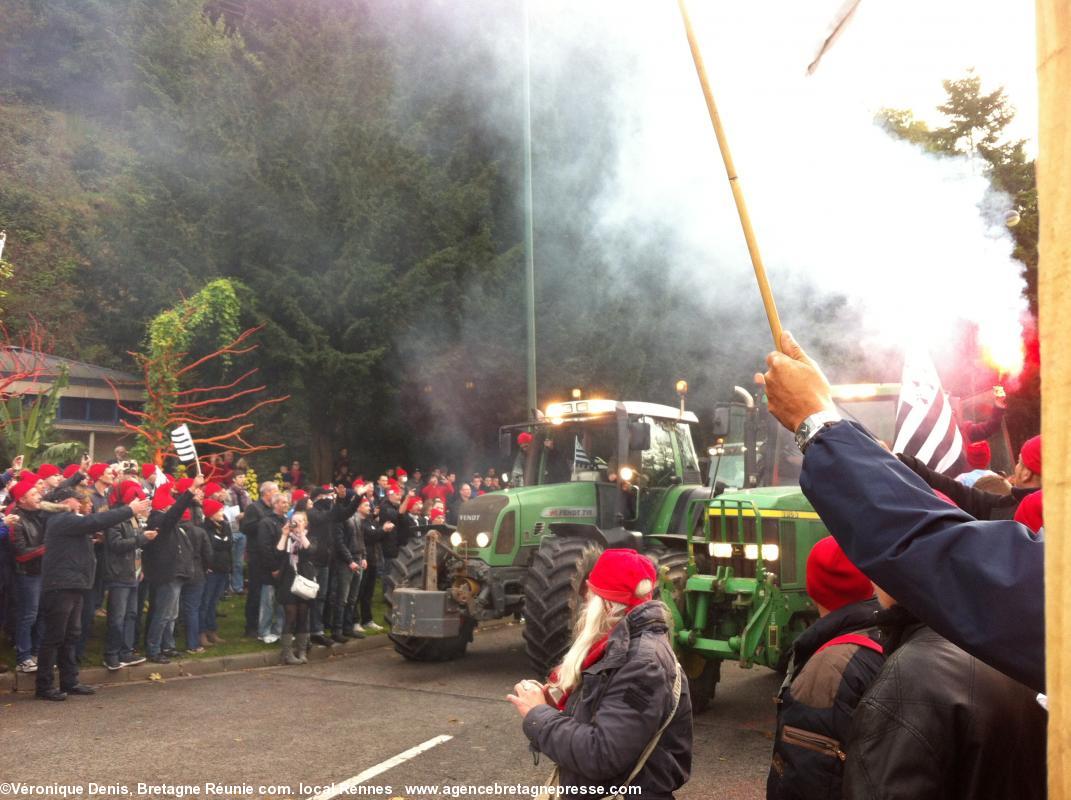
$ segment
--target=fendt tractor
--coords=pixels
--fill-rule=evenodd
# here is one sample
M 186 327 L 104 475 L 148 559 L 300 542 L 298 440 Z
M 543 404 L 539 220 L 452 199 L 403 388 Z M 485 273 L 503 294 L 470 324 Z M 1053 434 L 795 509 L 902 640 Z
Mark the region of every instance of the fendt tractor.
M 456 529 L 439 525 L 403 548 L 385 583 L 395 648 L 412 660 L 447 660 L 463 655 L 477 622 L 512 615 L 525 618 L 524 638 L 528 657 L 541 676 L 560 660 L 569 645 L 577 595 L 598 554 L 608 548 L 631 547 L 647 554 L 660 566 L 662 596 L 674 618 L 674 643 L 689 679 L 694 707 L 701 711 L 713 700 L 723 660 L 784 670 L 793 640 L 818 616 L 805 591 L 806 560 L 812 546 L 828 533 L 797 485 L 803 460 L 791 435 L 765 410 L 765 401 L 736 386 L 740 400 L 716 408 L 708 480 L 701 485 L 699 460 L 691 438 L 696 415 L 670 406 L 607 400 L 581 400 L 549 406 L 542 421 L 507 427 L 499 433 L 503 451 L 514 455 L 514 488 L 477 497 L 463 506 Z M 899 385 L 870 384 L 833 387 L 843 417 L 861 422 L 879 438 L 892 442 Z M 1010 467 L 1007 433 L 1003 429 L 991 439 L 995 468 Z M 521 448 L 514 445 L 517 432 L 528 431 L 532 439 Z

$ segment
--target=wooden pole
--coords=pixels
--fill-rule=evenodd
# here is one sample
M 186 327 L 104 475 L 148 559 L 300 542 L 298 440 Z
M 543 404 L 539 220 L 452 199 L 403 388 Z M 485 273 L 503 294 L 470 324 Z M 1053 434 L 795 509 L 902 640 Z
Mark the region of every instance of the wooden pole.
M 1039 315 L 1043 399 L 1042 416 L 1044 479 L 1046 630 L 1046 662 L 1049 709 L 1048 746 L 1049 798 L 1071 798 L 1071 646 L 1071 542 L 1067 538 L 1071 513 L 1068 491 L 1071 480 L 1071 353 L 1066 346 L 1063 324 L 1071 314 L 1071 9 L 1066 0 L 1037 0 L 1036 11 L 1040 123 L 1039 127 L 1038 190 L 1040 220 Z
M 711 89 L 702 57 L 686 5 L 685 0 L 677 0 L 691 52 L 730 185 L 753 266 L 756 278 L 773 337 L 775 349 L 780 350 L 782 327 L 774 298 L 768 280 L 737 173 Z

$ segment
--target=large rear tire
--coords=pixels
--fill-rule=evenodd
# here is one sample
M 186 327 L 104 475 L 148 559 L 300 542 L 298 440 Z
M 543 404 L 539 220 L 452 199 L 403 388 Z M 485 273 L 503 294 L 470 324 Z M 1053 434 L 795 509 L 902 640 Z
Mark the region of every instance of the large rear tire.
M 540 677 L 544 677 L 561 662 L 570 645 L 577 605 L 583 583 L 603 548 L 585 539 L 568 537 L 564 538 L 549 534 L 544 536 L 536 553 L 526 579 L 524 616 L 526 621 L 523 633 L 528 658 Z
M 473 637 L 476 621 L 462 614 L 460 632 L 456 636 L 440 638 L 420 637 L 389 634 L 396 651 L 408 660 L 423 662 L 439 662 L 452 660 L 462 657 Z M 384 582 L 384 598 L 388 608 L 388 623 L 393 607 L 393 597 L 395 588 L 424 588 L 424 577 L 425 541 L 418 538 L 400 549 L 398 557 L 390 561 L 388 576 Z M 446 589 L 449 584 L 444 564 L 440 563 L 440 589 Z M 440 559 L 444 555 L 440 549 Z

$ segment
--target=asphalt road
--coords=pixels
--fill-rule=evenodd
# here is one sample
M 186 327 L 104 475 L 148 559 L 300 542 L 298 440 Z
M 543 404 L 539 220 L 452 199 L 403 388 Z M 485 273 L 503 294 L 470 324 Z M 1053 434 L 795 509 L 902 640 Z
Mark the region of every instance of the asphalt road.
M 532 676 L 524 658 L 520 627 L 513 625 L 478 633 L 466 659 L 446 664 L 411 664 L 387 648 L 303 666 L 102 687 L 93 697 L 72 697 L 62 704 L 38 701 L 26 693 L 7 695 L 0 706 L 0 796 L 39 797 L 43 794 L 17 794 L 13 781 L 67 788 L 67 797 L 312 797 L 319 788 L 348 779 L 436 737 L 451 737 L 364 781 L 361 796 L 418 797 L 407 785 L 445 785 L 540 784 L 550 772 L 546 762 L 534 767 L 515 711 L 504 698 L 517 679 Z M 767 670 L 742 670 L 726 664 L 717 698 L 708 711 L 695 717 L 695 747 L 692 780 L 676 795 L 684 800 L 763 798 L 777 677 Z

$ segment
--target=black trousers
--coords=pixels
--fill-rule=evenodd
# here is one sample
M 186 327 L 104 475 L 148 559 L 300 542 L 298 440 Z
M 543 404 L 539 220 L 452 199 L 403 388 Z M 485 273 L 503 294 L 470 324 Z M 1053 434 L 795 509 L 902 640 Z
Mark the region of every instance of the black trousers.
M 249 572 L 247 591 L 245 602 L 245 634 L 256 638 L 259 624 L 260 598 L 263 583 L 259 578 L 254 576 L 252 568 Z
M 372 602 L 375 589 L 377 574 L 377 563 L 373 554 L 369 554 L 367 561 L 368 565 L 363 574 L 359 588 L 357 617 L 360 624 L 365 625 L 373 621 L 372 616 Z
M 36 674 L 36 689 L 38 693 L 51 689 L 53 685 L 53 667 L 58 663 L 60 674 L 60 688 L 65 691 L 79 683 L 79 673 L 76 651 L 81 634 L 81 616 L 86 592 L 79 590 L 52 590 L 42 593 L 40 612 L 43 619 L 44 631 L 38 654 L 38 668 Z

